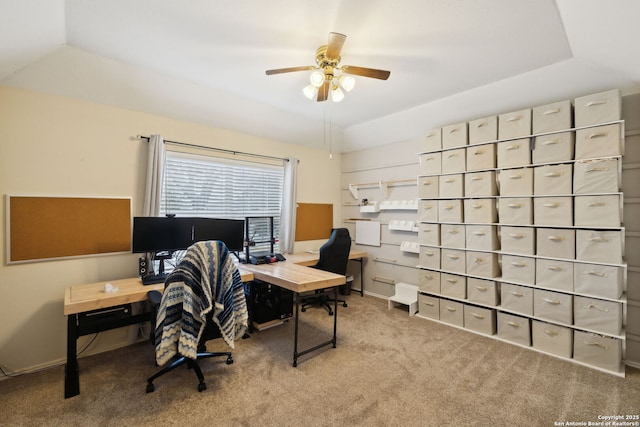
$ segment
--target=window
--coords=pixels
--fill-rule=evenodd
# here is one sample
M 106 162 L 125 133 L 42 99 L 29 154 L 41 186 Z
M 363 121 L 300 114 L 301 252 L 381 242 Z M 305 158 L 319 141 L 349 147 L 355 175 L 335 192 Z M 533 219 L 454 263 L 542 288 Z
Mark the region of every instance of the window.
M 249 240 L 257 243 L 251 249 L 251 253 L 270 252 L 270 217 L 274 217 L 274 236 L 276 240 L 275 252 L 279 252 L 278 241 L 284 170 L 282 165 L 277 166 L 216 157 L 189 154 L 167 151 L 165 167 L 165 173 L 160 215 L 171 214 L 178 216 L 194 216 L 218 218 L 241 219 L 248 217 L 267 217 L 250 220 Z

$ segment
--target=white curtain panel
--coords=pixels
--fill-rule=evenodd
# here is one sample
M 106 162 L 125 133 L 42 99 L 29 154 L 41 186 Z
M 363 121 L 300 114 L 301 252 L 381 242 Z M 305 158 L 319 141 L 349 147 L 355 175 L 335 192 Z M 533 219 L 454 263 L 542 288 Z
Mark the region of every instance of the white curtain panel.
M 164 168 L 166 152 L 164 141 L 160 135 L 153 135 L 149 137 L 148 148 L 147 170 L 145 192 L 143 212 L 143 216 L 158 216 L 160 211 L 161 194 L 164 175 Z
M 298 158 L 289 158 L 284 167 L 284 176 L 283 195 L 281 209 L 280 234 L 279 238 L 280 242 L 280 249 L 282 253 L 292 253 L 294 250 L 296 219 L 297 195 L 297 174 Z

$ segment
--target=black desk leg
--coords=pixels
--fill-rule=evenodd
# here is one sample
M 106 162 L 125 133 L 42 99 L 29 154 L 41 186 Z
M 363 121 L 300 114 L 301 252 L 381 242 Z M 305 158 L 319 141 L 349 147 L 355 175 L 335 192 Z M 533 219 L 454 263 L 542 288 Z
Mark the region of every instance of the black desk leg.
M 298 293 L 294 293 L 295 303 L 295 323 L 294 342 L 293 363 L 293 367 L 297 367 L 298 347 L 298 331 L 299 325 L 298 327 L 299 317 L 299 309 L 300 297 Z
M 67 346 L 67 361 L 65 367 L 65 382 L 64 386 L 65 390 L 65 398 L 69 398 L 77 395 L 80 393 L 79 382 L 79 368 L 77 358 L 77 340 L 78 336 L 77 319 L 77 314 L 68 315 Z
M 334 286 L 334 313 L 333 317 L 334 317 L 333 338 L 332 340 L 333 344 L 333 348 L 336 348 L 337 340 L 337 324 L 338 302 L 338 286 Z

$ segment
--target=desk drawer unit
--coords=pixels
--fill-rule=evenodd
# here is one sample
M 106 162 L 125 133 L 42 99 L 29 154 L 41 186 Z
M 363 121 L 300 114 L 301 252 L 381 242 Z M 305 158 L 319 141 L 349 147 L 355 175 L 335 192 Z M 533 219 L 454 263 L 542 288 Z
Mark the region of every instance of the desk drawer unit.
M 438 220 L 438 200 L 418 200 L 418 218 L 420 221 L 437 222 Z
M 576 131 L 575 152 L 575 159 L 577 160 L 616 156 L 622 155 L 621 132 L 619 123 L 610 125 L 602 126 L 584 129 L 579 129 Z
M 467 145 L 468 141 L 468 131 L 467 122 L 457 124 L 449 125 L 442 128 L 442 148 L 445 149 L 458 147 Z
M 579 296 L 575 296 L 575 311 L 574 316 L 575 326 L 606 334 L 619 335 L 622 327 L 622 303 Z
M 490 169 L 494 169 L 496 166 L 496 149 L 495 144 L 484 144 L 466 148 L 466 171 L 476 171 Z
M 463 201 L 460 199 L 447 199 L 445 200 L 438 200 L 438 217 L 440 222 L 463 223 Z
M 489 251 L 497 250 L 499 247 L 499 243 L 497 235 L 497 227 L 489 225 L 466 225 L 466 248 L 469 249 Z
M 496 311 L 492 309 L 478 307 L 473 305 L 465 304 L 463 309 L 464 313 L 464 327 L 468 329 L 488 335 L 494 335 L 496 331 Z
M 532 161 L 534 164 L 566 161 L 570 161 L 574 159 L 575 136 L 573 132 L 565 132 L 554 134 L 541 136 L 534 138 L 534 149 L 532 153 Z
M 439 177 L 439 196 L 443 198 L 456 198 L 464 196 L 464 179 L 463 174 L 452 174 L 450 175 L 443 175 Z
M 623 262 L 623 232 L 616 230 L 607 231 L 587 230 L 578 229 L 576 232 L 576 257 L 578 260 L 620 264 Z
M 440 320 L 447 323 L 462 327 L 464 326 L 464 312 L 463 303 L 453 301 L 445 299 L 440 299 Z
M 527 315 L 533 315 L 533 289 L 528 287 L 502 283 L 500 287 L 501 297 L 500 296 L 501 307 L 507 310 Z
M 614 299 L 620 299 L 623 293 L 623 271 L 621 267 L 592 264 L 585 264 L 577 263 L 573 265 L 575 281 L 574 287 L 576 292 L 582 294 Z
M 534 186 L 533 181 L 533 168 L 517 168 L 515 169 L 508 169 L 500 171 L 499 176 L 499 192 L 501 196 L 528 196 L 533 195 Z
M 556 258 L 575 259 L 576 247 L 575 229 L 546 228 L 537 228 L 537 255 Z
M 530 140 L 527 138 L 515 140 L 497 142 L 497 167 L 500 168 L 526 166 L 531 164 Z
M 518 137 L 527 136 L 531 134 L 531 120 L 532 118 L 531 109 L 525 109 L 509 113 L 498 115 L 498 138 L 501 139 L 517 138 Z
M 575 98 L 574 102 L 575 108 L 575 126 L 580 127 L 621 120 L 621 98 L 620 91 L 616 89 L 608 91 Z
M 465 274 L 466 266 L 466 255 L 464 250 L 452 249 L 444 249 L 444 247 L 441 251 L 441 269 L 448 272 Z
M 441 273 L 436 271 L 428 270 L 420 270 L 419 275 L 419 291 L 437 294 L 441 294 Z
M 440 299 L 436 297 L 420 294 L 418 296 L 418 305 L 419 303 L 418 311 L 420 315 L 433 319 L 439 320 L 440 316 L 439 314 L 440 310 Z
M 532 320 L 532 341 L 533 347 L 541 351 L 567 358 L 571 358 L 573 349 L 573 331 L 569 328 L 556 325 L 536 320 Z
M 496 199 L 490 198 L 478 199 L 464 199 L 464 219 L 466 223 L 474 223 L 487 224 L 496 223 L 498 218 L 496 203 Z
M 622 205 L 620 196 L 616 195 L 601 195 L 599 196 L 575 196 L 575 225 L 583 227 L 619 227 L 622 223 Z
M 466 152 L 464 148 L 460 148 L 442 152 L 442 174 L 454 173 L 458 173 L 465 172 L 466 168 Z
M 510 281 L 533 285 L 535 282 L 535 259 L 533 258 L 508 255 L 502 255 L 502 278 L 506 281 Z
M 532 198 L 510 198 L 500 198 L 498 202 L 498 213 L 499 221 L 504 224 L 519 225 L 532 225 L 534 217 L 533 212 L 533 202 Z
M 574 165 L 573 189 L 575 194 L 606 193 L 618 193 L 621 187 L 620 178 L 619 160 L 615 158 L 608 159 L 585 160 L 577 161 Z
M 467 301 L 492 306 L 497 306 L 500 300 L 497 282 L 489 280 L 467 277 Z
M 500 229 L 500 236 L 501 248 L 503 252 L 527 255 L 535 255 L 536 231 L 534 227 L 524 227 L 502 226 Z
M 434 152 L 432 153 L 427 153 L 419 155 L 420 169 L 421 174 L 428 175 L 438 175 L 442 173 L 442 152 Z
M 424 177 L 418 177 L 418 197 L 425 199 L 434 199 L 439 197 L 439 187 L 440 177 L 436 176 L 428 176 Z
M 509 314 L 499 311 L 497 314 L 497 336 L 505 340 L 525 346 L 531 346 L 531 332 L 530 319 L 519 316 Z
M 498 254 L 495 253 L 485 252 L 467 251 L 466 256 L 466 274 L 489 278 L 494 278 L 500 276 L 500 270 L 498 260 Z
M 440 225 L 432 223 L 420 223 L 418 226 L 418 232 L 419 240 L 420 244 L 425 245 L 440 246 Z
M 465 249 L 465 225 L 453 224 L 442 224 L 440 228 L 441 230 L 441 235 L 440 239 L 442 247 L 456 248 Z
M 463 276 L 456 275 L 445 273 L 441 273 L 441 295 L 454 298 L 461 299 L 466 299 L 466 282 L 467 278 Z
M 570 164 L 561 164 L 557 165 L 552 165 L 538 166 L 534 168 L 534 195 L 566 195 L 572 193 L 573 171 L 573 166 Z
M 574 292 L 574 264 L 570 262 L 538 258 L 536 261 L 536 277 L 535 282 L 538 287 L 570 292 Z
M 568 226 L 573 226 L 573 197 L 541 197 L 534 199 L 534 224 L 539 225 Z
M 604 337 L 596 334 L 575 330 L 574 333 L 574 347 L 573 356 L 574 360 L 615 372 L 619 372 L 622 350 L 621 340 L 614 338 Z
M 537 317 L 566 324 L 573 324 L 573 295 L 538 289 L 534 289 L 534 315 Z
M 497 195 L 497 184 L 495 171 L 486 171 L 482 172 L 466 173 L 464 179 L 465 197 L 480 197 L 493 196 Z
M 532 110 L 532 130 L 533 134 L 536 134 L 555 131 L 568 129 L 572 128 L 573 118 L 573 108 L 570 100 L 565 100 L 541 106 L 535 107 Z
M 430 269 L 440 269 L 441 263 L 441 249 L 439 248 L 427 246 L 421 246 L 419 256 L 419 266 Z
M 437 151 L 442 149 L 442 128 L 438 128 L 430 131 L 426 133 L 423 139 L 422 144 L 422 151 Z
M 469 145 L 498 140 L 497 139 L 498 133 L 498 121 L 497 116 L 491 116 L 489 117 L 469 121 L 468 128 Z

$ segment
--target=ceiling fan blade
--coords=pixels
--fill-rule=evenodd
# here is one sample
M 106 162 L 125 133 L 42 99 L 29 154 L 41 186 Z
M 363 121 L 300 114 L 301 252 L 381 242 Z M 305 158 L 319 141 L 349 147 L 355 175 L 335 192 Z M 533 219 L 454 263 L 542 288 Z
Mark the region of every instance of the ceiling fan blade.
M 325 80 L 323 84 L 318 89 L 317 102 L 322 102 L 327 100 L 328 98 L 330 87 L 330 81 Z
M 339 33 L 330 32 L 329 36 L 326 54 L 327 58 L 331 59 L 335 59 L 339 58 L 343 46 L 347 36 Z
M 343 73 L 357 75 L 365 77 L 374 78 L 383 80 L 387 80 L 390 75 L 390 71 L 369 68 L 345 65 L 340 68 Z
M 275 69 L 270 70 L 266 70 L 266 75 L 271 75 L 285 73 L 312 70 L 318 67 L 310 66 L 300 66 L 298 67 L 294 67 Z

